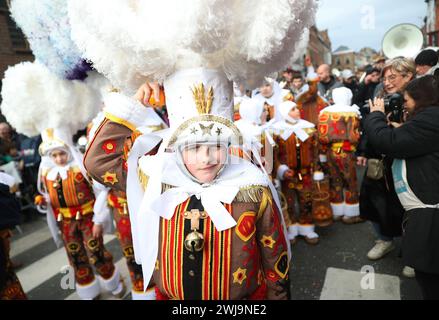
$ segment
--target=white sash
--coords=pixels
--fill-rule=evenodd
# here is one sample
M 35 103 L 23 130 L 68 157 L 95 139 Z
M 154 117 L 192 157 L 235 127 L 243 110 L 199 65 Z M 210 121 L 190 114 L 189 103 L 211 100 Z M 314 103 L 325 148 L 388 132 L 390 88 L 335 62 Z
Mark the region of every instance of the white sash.
M 428 205 L 423 203 L 415 194 L 410 187 L 407 178 L 406 160 L 395 159 L 392 166 L 392 170 L 394 181 L 395 189 L 399 199 L 405 210 L 408 211 L 416 209 L 428 208 L 439 209 L 439 204 L 433 205 Z

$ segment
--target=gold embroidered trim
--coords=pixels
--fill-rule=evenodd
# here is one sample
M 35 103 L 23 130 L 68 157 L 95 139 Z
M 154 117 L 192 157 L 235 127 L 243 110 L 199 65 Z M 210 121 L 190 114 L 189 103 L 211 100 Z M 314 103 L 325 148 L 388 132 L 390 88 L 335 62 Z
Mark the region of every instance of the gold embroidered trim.
M 233 201 L 239 202 L 250 203 L 261 203 L 260 211 L 264 212 L 267 206 L 272 200 L 270 191 L 266 187 L 262 186 L 251 186 L 249 187 L 241 188 Z M 149 177 L 144 174 L 140 169 L 139 172 L 139 180 L 143 187 L 146 189 L 147 184 L 149 179 Z M 171 186 L 173 185 L 162 184 L 162 193 L 175 187 Z
M 259 186 L 252 186 L 250 187 L 242 188 L 238 193 L 235 198 L 235 201 L 239 202 L 250 203 L 257 203 L 261 201 L 262 200 L 263 192 L 263 187 Z
M 105 117 L 111 121 L 122 125 L 126 127 L 132 131 L 134 131 L 136 130 L 136 126 L 130 122 L 126 120 L 113 115 L 107 112 L 104 112 Z
M 317 132 L 318 131 L 314 128 L 305 128 L 304 131 L 309 135 L 311 135 Z
M 333 118 L 338 119 L 342 117 L 348 118 L 346 120 L 352 117 L 354 118 L 358 118 L 359 116 L 359 114 L 355 112 L 325 112 L 324 110 L 322 114 L 329 115 L 333 120 L 335 119 Z M 335 114 L 335 117 L 334 116 Z
M 213 121 L 221 124 L 231 129 L 238 142 L 239 146 L 243 144 L 243 138 L 241 133 L 237 127 L 229 120 L 225 118 L 218 116 L 209 114 L 205 114 L 197 117 L 192 118 L 186 121 L 181 125 L 177 129 L 173 134 L 168 144 L 168 147 L 171 147 L 177 140 L 180 134 L 184 131 L 191 125 L 195 123 L 199 123 L 201 121 Z

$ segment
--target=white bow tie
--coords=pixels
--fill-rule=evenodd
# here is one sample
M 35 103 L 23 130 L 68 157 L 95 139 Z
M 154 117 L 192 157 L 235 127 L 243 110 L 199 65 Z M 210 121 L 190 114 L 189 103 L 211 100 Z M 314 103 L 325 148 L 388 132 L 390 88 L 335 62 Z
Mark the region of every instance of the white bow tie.
M 192 196 L 195 196 L 200 199 L 205 211 L 207 212 L 215 227 L 220 232 L 229 229 L 235 226 L 236 222 L 226 209 L 222 203 L 231 204 L 239 191 L 238 187 L 219 186 L 215 185 L 204 187 L 198 184 L 195 183 L 170 189 L 165 192 L 157 199 L 152 204 L 152 209 L 162 217 L 168 220 L 172 219 L 176 207 Z
M 56 166 L 51 169 L 47 175 L 47 179 L 51 181 L 57 180 L 56 179 L 58 175 L 59 174 L 62 180 L 63 180 L 67 179 L 68 175 L 68 172 L 71 166 L 67 165 L 63 167 Z
M 297 127 L 289 126 L 285 128 L 283 133 L 281 134 L 281 138 L 285 141 L 287 141 L 293 133 L 303 142 L 305 142 L 309 137 L 309 136 L 303 128 Z

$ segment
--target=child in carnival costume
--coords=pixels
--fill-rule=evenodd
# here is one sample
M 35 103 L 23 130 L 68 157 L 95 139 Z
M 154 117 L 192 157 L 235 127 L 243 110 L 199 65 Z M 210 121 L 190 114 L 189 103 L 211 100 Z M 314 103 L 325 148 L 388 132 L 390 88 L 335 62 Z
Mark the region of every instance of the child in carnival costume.
M 106 118 L 86 154 L 85 164 L 90 174 L 101 182 L 126 187 L 131 220 L 135 257 L 142 266 L 145 281 L 153 276 L 157 298 L 170 299 L 284 299 L 288 297 L 289 247 L 276 193 L 266 173 L 244 159 L 230 155 L 229 148 L 242 146 L 242 135 L 233 123 L 233 81 L 255 80 L 247 86 L 255 88 L 267 75 L 283 67 L 298 40 L 300 31 L 312 23 L 315 1 L 278 1 L 268 16 L 268 1 L 263 1 L 249 12 L 248 7 L 255 7 L 251 1 L 218 1 L 198 2 L 188 10 L 180 1 L 130 1 L 114 1 L 104 7 L 97 1 L 69 1 L 69 14 L 73 23 L 74 39 L 97 69 L 107 75 L 126 95 L 111 94 L 106 100 Z M 170 122 L 168 134 L 149 133 L 135 134 L 138 128 L 154 117 L 154 109 L 144 106 L 154 88 L 149 82 L 155 80 L 163 82 Z M 99 151 L 109 136 L 115 139 L 118 149 L 111 157 Z M 132 29 L 137 30 L 154 30 L 147 39 L 139 33 L 119 43 L 116 38 Z M 120 17 L 121 23 L 107 30 L 110 22 L 115 15 Z M 94 17 L 99 10 L 104 10 L 104 20 L 97 23 Z M 123 150 L 127 138 L 133 142 L 129 154 Z M 128 154 L 127 170 L 123 169 L 124 154 Z M 168 27 L 165 31 L 160 28 L 164 21 Z M 136 100 L 128 97 L 128 93 L 135 94 Z
M 276 123 L 272 126 L 274 133 L 274 139 L 276 143 L 275 162 L 275 170 L 277 177 L 281 182 L 281 189 L 286 199 L 287 205 L 286 216 L 286 220 L 288 224 L 288 235 L 290 240 L 294 241 L 297 235 L 303 236 L 308 244 L 318 244 L 319 238 L 315 230 L 315 220 L 313 216 L 313 211 L 318 208 L 313 208 L 313 201 L 316 191 L 314 180 L 322 180 L 323 173 L 320 171 L 318 135 L 314 124 L 305 120 L 301 119 L 299 107 L 293 102 L 287 101 L 280 105 L 279 110 L 283 120 Z M 318 220 L 325 221 L 332 217 L 331 210 L 328 203 L 326 208 L 322 208 L 326 217 Z M 299 219 L 296 218 L 295 209 L 296 197 L 298 199 L 300 210 Z
M 347 224 L 351 224 L 363 222 L 360 216 L 359 203 L 359 196 L 356 171 L 356 158 L 355 153 L 360 137 L 359 129 L 360 123 L 360 114 L 358 106 L 351 105 L 352 93 L 350 89 L 344 88 L 336 88 L 333 92 L 334 105 L 329 106 L 322 110 L 319 116 L 319 123 L 318 127 L 319 135 L 319 141 L 327 151 L 326 156 L 327 156 L 330 179 L 331 193 L 331 204 L 334 216 L 334 220 L 341 220 Z
M 274 142 L 272 135 L 268 129 L 269 125 L 268 124 L 262 125 L 263 119 L 265 116 L 262 102 L 259 100 L 251 98 L 242 101 L 240 104 L 240 120 L 236 121 L 235 124 L 243 135 L 244 141 L 244 149 L 237 153 L 237 155 L 247 158 L 257 164 L 260 162 L 265 166 L 267 173 L 271 174 L 272 170 L 272 163 Z

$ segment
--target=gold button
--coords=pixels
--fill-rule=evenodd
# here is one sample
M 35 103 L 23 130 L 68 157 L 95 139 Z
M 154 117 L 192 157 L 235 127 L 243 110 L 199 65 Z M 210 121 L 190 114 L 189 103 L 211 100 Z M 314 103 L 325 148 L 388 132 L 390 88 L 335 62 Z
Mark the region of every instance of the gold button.
M 190 272 L 189 270 L 189 274 L 192 278 L 193 277 L 195 276 L 195 272 L 191 270 Z
M 190 254 L 189 257 L 191 260 L 195 260 L 195 256 L 192 254 Z

